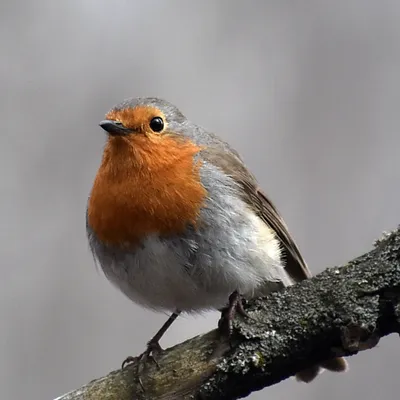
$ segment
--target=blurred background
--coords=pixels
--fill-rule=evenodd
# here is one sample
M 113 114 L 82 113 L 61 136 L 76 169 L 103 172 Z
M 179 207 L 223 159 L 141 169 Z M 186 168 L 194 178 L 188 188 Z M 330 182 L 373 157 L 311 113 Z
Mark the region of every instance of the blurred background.
M 3 399 L 49 400 L 118 368 L 125 356 L 138 354 L 166 317 L 140 308 L 123 297 L 95 268 L 85 237 L 85 206 L 106 136 L 97 124 L 112 105 L 129 96 L 160 96 L 176 104 L 191 119 L 224 137 L 240 151 L 268 194 L 277 203 L 313 272 L 344 262 L 370 249 L 375 238 L 400 224 L 400 115 L 400 2 L 384 0 L 288 1 L 284 0 L 252 1 L 130 1 L 72 0 L 61 2 L 39 0 L 14 2 L 3 0 L 0 4 L 1 86 L 0 113 L 2 132 L 0 136 L 1 223 L 0 232 L 1 275 L 0 286 L 0 386 Z M 377 348 L 350 358 L 351 371 L 344 375 L 325 373 L 310 386 L 289 380 L 251 395 L 250 399 L 357 399 L 396 398 L 400 390 L 398 337 L 384 338 Z M 160 344 L 166 347 L 215 327 L 218 313 L 210 313 L 203 317 L 184 317 L 176 322 Z

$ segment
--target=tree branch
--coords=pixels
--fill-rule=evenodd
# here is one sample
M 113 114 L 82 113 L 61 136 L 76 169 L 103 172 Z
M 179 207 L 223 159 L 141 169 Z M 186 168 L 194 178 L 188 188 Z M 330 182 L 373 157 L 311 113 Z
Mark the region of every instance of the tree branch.
M 245 307 L 251 319 L 237 318 L 234 324 L 234 332 L 230 343 L 220 338 L 216 330 L 189 340 L 165 351 L 158 360 L 160 369 L 151 363 L 141 377 L 146 390 L 145 394 L 137 382 L 136 365 L 110 373 L 105 377 L 93 381 L 80 389 L 61 396 L 57 400 L 91 400 L 112 399 L 123 400 L 148 399 L 235 399 L 247 396 L 251 392 L 274 384 L 315 363 L 337 355 L 349 356 L 375 346 L 380 338 L 394 332 L 400 333 L 400 231 L 398 229 L 377 242 L 373 250 L 351 261 L 341 268 L 331 268 L 312 278 L 280 292 L 273 293 L 266 298 L 249 301 Z

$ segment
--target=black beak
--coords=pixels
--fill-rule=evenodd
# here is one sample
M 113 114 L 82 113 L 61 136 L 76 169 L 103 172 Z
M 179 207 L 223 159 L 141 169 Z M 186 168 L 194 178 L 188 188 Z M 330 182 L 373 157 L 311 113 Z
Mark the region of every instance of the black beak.
M 115 121 L 109 120 L 102 120 L 99 125 L 108 133 L 113 136 L 121 136 L 130 134 L 131 132 L 128 128 L 124 127 L 121 123 Z

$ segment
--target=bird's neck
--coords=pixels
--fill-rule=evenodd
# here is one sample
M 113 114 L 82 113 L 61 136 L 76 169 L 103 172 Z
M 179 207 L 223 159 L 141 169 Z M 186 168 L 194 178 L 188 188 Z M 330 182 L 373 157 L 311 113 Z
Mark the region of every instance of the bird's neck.
M 199 171 L 200 165 L 193 158 L 201 149 L 192 143 L 166 136 L 154 141 L 142 135 L 129 140 L 125 138 L 110 138 L 104 150 L 103 159 L 95 180 L 88 204 L 88 223 L 98 238 L 109 245 L 120 246 L 129 246 L 138 244 L 146 237 L 152 234 L 167 235 L 179 234 L 190 224 L 196 225 L 200 209 L 204 201 L 206 193 L 200 181 Z

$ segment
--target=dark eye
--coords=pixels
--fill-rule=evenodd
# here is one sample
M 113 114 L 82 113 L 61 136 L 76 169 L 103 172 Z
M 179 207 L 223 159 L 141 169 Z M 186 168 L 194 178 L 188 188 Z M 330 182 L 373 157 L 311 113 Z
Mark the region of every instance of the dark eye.
M 154 117 L 150 122 L 150 128 L 155 132 L 160 132 L 163 130 L 164 126 L 164 122 L 162 118 L 160 117 Z

